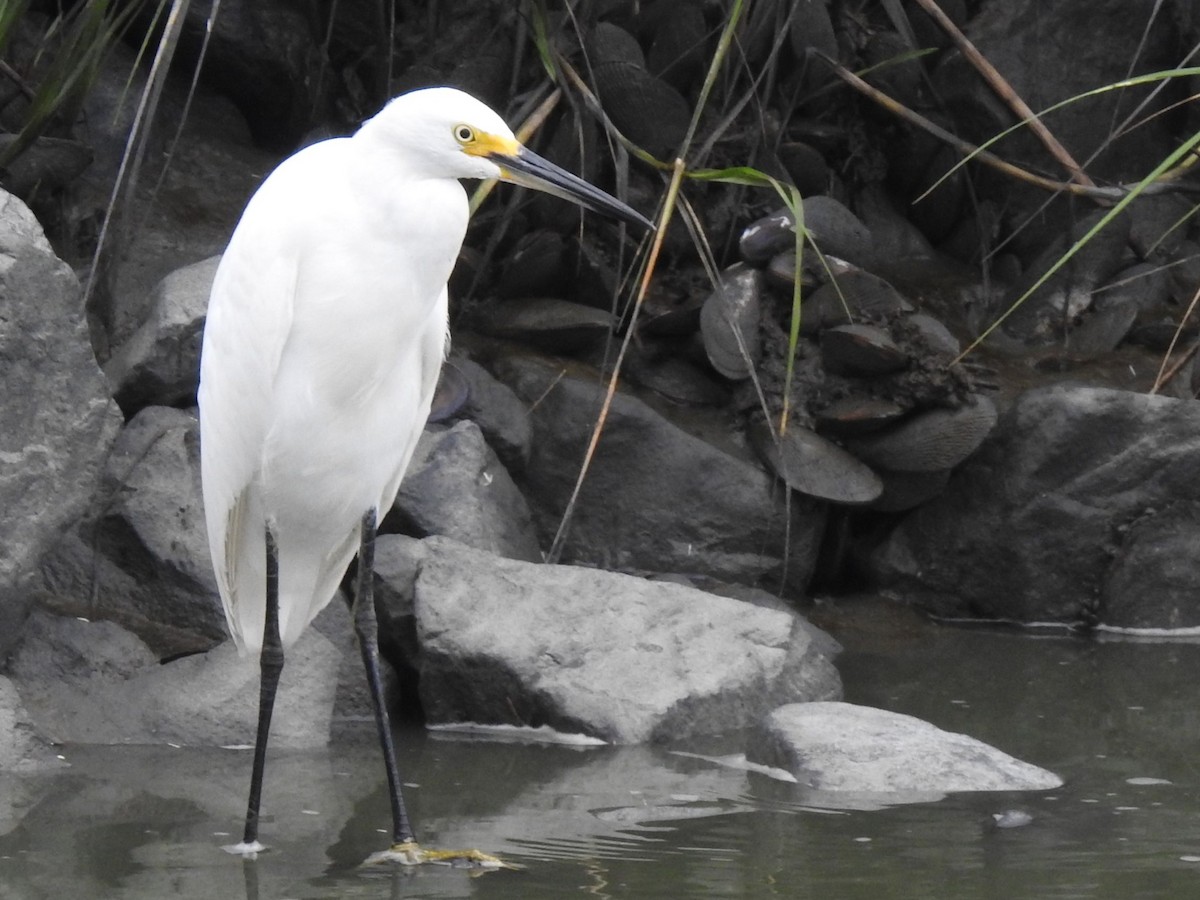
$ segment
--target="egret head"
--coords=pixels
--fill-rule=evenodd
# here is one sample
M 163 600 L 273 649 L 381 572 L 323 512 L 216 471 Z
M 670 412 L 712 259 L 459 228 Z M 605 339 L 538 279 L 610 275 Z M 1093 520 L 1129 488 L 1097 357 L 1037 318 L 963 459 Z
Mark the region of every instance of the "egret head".
M 651 223 L 626 204 L 545 159 L 523 146 L 498 114 L 477 99 L 455 88 L 439 87 L 414 91 L 397 97 L 363 127 L 363 134 L 378 134 L 393 148 L 404 148 L 407 169 L 432 177 L 499 179 L 555 195 L 596 212 L 651 229 Z

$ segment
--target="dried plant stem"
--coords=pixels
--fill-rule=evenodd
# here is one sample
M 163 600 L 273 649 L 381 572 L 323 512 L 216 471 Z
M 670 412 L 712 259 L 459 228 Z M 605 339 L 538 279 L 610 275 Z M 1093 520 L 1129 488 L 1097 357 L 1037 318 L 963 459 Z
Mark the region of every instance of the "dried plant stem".
M 1032 173 L 962 139 L 880 91 L 830 57 L 821 55 L 838 77 L 867 97 L 893 113 L 973 158 L 1012 177 L 1049 191 L 1064 192 L 1104 202 L 1112 202 L 1128 195 L 1136 186 L 1142 194 L 1179 190 L 1183 187 L 1171 183 L 1178 175 L 1174 173 L 1166 173 L 1152 184 L 1127 186 L 1123 185 L 1108 187 L 1060 181 Z M 1192 165 L 1190 158 L 1185 165 Z
M 1000 97 L 1005 101 L 1021 120 L 1028 121 L 1031 129 L 1047 149 L 1070 173 L 1072 182 L 1087 187 L 1096 187 L 1093 182 L 1069 153 L 1015 91 L 1003 76 L 946 15 L 934 0 L 915 0 L 929 16 L 933 18 Z

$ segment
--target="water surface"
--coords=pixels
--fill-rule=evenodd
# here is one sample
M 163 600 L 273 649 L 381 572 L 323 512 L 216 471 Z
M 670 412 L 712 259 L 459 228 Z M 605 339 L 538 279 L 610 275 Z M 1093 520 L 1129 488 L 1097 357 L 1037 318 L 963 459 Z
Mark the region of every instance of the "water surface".
M 69 768 L 36 777 L 0 779 L 0 898 L 439 898 L 754 898 L 811 896 L 839 900 L 906 898 L 1111 898 L 1200 896 L 1200 722 L 1197 711 L 1200 646 L 1194 642 L 1100 638 L 935 626 L 869 604 L 826 610 L 824 622 L 847 646 L 840 663 L 849 700 L 918 715 L 946 729 L 965 732 L 1062 775 L 1065 787 L 1046 793 L 954 795 L 936 802 L 871 809 L 832 809 L 801 787 L 664 748 L 591 748 L 507 742 L 405 730 L 400 735 L 408 800 L 425 846 L 484 848 L 527 868 L 475 876 L 461 869 L 365 870 L 358 863 L 387 844 L 388 812 L 381 765 L 370 741 L 347 736 L 323 752 L 275 753 L 269 763 L 262 837 L 273 849 L 248 865 L 218 849 L 238 838 L 249 766 L 248 752 L 160 747 L 63 747 Z M 738 747 L 716 741 L 679 749 L 714 757 Z

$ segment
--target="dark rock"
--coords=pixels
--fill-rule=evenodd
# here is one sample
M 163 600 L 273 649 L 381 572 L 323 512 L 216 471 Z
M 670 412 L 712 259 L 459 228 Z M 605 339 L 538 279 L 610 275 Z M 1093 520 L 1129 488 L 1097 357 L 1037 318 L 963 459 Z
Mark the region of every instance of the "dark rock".
M 584 733 L 615 743 L 662 742 L 741 729 L 785 698 L 795 701 L 840 697 L 840 683 L 821 642 L 814 641 L 797 616 L 707 594 L 690 588 L 582 567 L 538 565 L 497 558 L 439 538 L 424 541 L 415 586 L 415 612 L 421 651 L 421 696 L 429 722 L 548 725 L 560 731 Z
M 1104 624 L 1118 627 L 1159 629 L 1190 628 L 1200 624 L 1200 571 L 1196 564 L 1196 548 L 1200 546 L 1200 499 L 1194 499 L 1199 492 L 1193 491 L 1193 499 L 1165 500 L 1162 507 L 1147 509 L 1142 516 L 1119 530 L 1119 547 L 1105 578 L 1099 608 Z
M 421 435 L 393 508 L 418 536 L 445 535 L 469 546 L 501 556 L 539 562 L 541 555 L 528 506 L 495 453 L 488 447 L 478 426 L 469 421 L 462 421 L 447 429 L 428 429 Z
M 816 498 L 853 505 L 870 503 L 879 497 L 883 488 L 880 479 L 871 469 L 838 445 L 795 423 L 791 424 L 782 436 L 777 434 L 773 426 L 760 419 L 749 431 L 757 450 L 774 472 L 792 489 Z
M 160 282 L 153 293 L 149 318 L 129 339 L 115 349 L 105 368 L 105 374 L 113 385 L 116 398 L 128 416 L 147 406 L 194 406 L 199 374 L 200 347 L 210 290 L 221 257 L 214 257 L 177 270 Z
M 979 447 L 995 425 L 997 418 L 996 406 L 986 396 L 976 395 L 971 402 L 955 409 L 931 409 L 916 413 L 891 428 L 847 440 L 847 449 L 866 462 L 884 469 L 911 472 L 934 472 L 951 468 L 959 464 Z
M 28 207 L 11 195 L 0 190 L 0 293 L 5 311 L 0 316 L 0 361 L 6 398 L 0 413 L 0 451 L 5 459 L 0 484 L 0 506 L 5 509 L 0 534 L 0 657 L 8 650 L 30 605 L 28 591 L 41 557 L 89 501 L 99 471 L 120 426 L 120 415 L 93 354 L 80 302 L 80 285 L 71 270 L 55 256 Z
M 1164 528 L 1177 528 L 1181 538 L 1196 531 L 1197 467 L 1200 462 L 1200 403 L 1099 388 L 1060 386 L 1031 390 L 1020 397 L 976 455 L 954 473 L 946 492 L 908 516 L 874 555 L 873 568 L 880 583 L 938 614 L 1030 622 L 1108 621 L 1105 602 L 1113 602 L 1116 622 L 1162 626 L 1200 624 L 1200 611 L 1194 581 L 1180 575 L 1178 566 L 1137 565 L 1136 593 L 1129 564 L 1149 561 L 1149 541 Z
M 495 452 L 510 473 L 520 473 L 526 466 L 531 450 L 531 426 L 527 407 L 510 388 L 499 381 L 477 362 L 455 354 L 450 361 L 466 378 L 468 391 L 461 413 L 476 423 Z
M 761 357 L 762 346 L 758 322 L 762 314 L 762 276 L 759 271 L 736 264 L 721 274 L 720 283 L 706 299 L 700 313 L 700 328 L 707 356 L 714 369 L 726 378 L 738 380 L 751 376 Z
M 497 337 L 512 339 L 553 352 L 567 353 L 593 347 L 607 339 L 613 332 L 615 324 L 612 314 L 589 306 L 555 298 L 522 298 L 497 304 L 479 319 L 479 327 L 482 332 Z
M 246 118 L 258 142 L 280 150 L 292 149 L 312 124 L 314 110 L 320 110 L 322 80 L 313 75 L 322 70 L 321 49 L 303 7 L 284 0 L 222 2 L 212 28 L 204 60 L 204 72 L 210 84 L 233 99 Z M 212 4 L 211 0 L 189 6 L 181 43 L 184 53 L 197 53 L 207 31 Z
M 750 583 L 784 574 L 789 585 L 803 587 L 812 573 L 825 515 L 824 507 L 792 497 L 788 514 L 771 478 L 734 440 L 732 427 L 720 414 L 691 410 L 688 427 L 711 436 L 719 445 L 686 432 L 628 393 L 616 392 L 598 445 L 574 506 L 562 550 L 564 560 L 630 570 L 708 574 L 726 580 Z M 497 361 L 497 373 L 530 403 L 534 433 L 533 454 L 521 481 L 546 546 L 568 507 L 606 388 L 592 372 L 532 358 L 511 357 Z
M 85 518 L 45 559 L 42 569 L 42 591 L 54 607 L 120 622 L 148 642 L 161 656 L 206 649 L 227 636 L 211 564 L 204 522 L 199 473 L 198 423 L 190 413 L 163 407 L 147 407 L 123 429 L 106 467 L 104 489 Z
M 908 356 L 891 338 L 885 329 L 876 326 L 863 324 L 840 325 L 826 330 L 821 334 L 821 356 L 825 370 L 837 374 L 869 376 L 888 374 L 904 368 L 909 362 Z
M 21 153 L 5 167 L 4 176 L 5 189 L 22 199 L 29 199 L 35 192 L 50 193 L 60 190 L 76 179 L 92 162 L 93 154 L 85 144 L 74 140 L 50 137 L 43 135 Z M 18 139 L 14 134 L 0 133 L 0 156 Z
M 850 801 L 881 804 L 930 801 L 950 792 L 978 791 L 1047 790 L 1062 786 L 1062 780 L 1053 773 L 1016 759 L 991 746 L 965 735 L 947 732 L 917 718 L 885 710 L 839 702 L 789 704 L 772 712 L 763 724 L 757 744 L 748 749 L 748 759 L 790 771 L 800 783 L 822 794 L 833 793 L 830 803 L 838 806 L 838 794 L 876 795 Z
M 1036 0 L 990 0 L 981 5 L 967 27 L 967 35 L 1032 110 L 1044 110 L 1058 102 L 1132 76 L 1172 68 L 1177 62 L 1178 29 L 1170 16 L 1160 15 L 1158 0 L 1100 0 L 1090 3 L 1065 3 L 1048 6 Z M 1177 145 L 1166 117 L 1154 114 L 1172 101 L 1170 93 L 1160 93 L 1147 108 L 1138 105 L 1154 87 L 1148 84 L 1139 88 L 1102 92 L 1071 103 L 1043 117 L 1047 127 L 1094 178 L 1117 181 L 1136 180 L 1144 176 Z M 1026 129 L 1002 145 L 1004 154 L 1038 170 L 1055 172 L 1068 179 L 1063 169 Z M 1138 108 L 1144 125 L 1114 137 L 1113 129 L 1133 110 Z M 984 134 L 968 133 L 972 141 L 994 136 L 999 129 L 990 129 Z M 1046 76 L 1052 60 L 1054 77 Z
M 1069 230 L 1050 243 L 1007 294 L 999 311 L 1005 312 L 1020 300 L 1020 305 L 1006 318 L 1002 327 L 1010 335 L 1031 346 L 1053 343 L 1063 335 L 1064 329 L 1091 306 L 1093 290 L 1113 277 L 1128 264 L 1130 218 L 1119 216 L 1093 237 L 1072 257 L 1034 290 L 1034 286 L 1055 266 L 1071 246 L 1089 231 L 1106 212 L 1101 210 L 1084 217 Z

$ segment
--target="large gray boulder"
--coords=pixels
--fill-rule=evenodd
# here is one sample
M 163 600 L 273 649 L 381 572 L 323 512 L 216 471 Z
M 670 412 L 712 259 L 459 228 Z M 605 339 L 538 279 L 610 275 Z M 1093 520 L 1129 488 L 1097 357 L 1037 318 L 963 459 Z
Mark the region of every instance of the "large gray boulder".
M 1200 573 L 1193 554 L 1200 543 L 1200 403 L 1108 389 L 1063 385 L 1032 390 L 1019 397 L 980 451 L 954 475 L 945 493 L 908 516 L 874 554 L 872 565 L 877 582 L 940 615 L 1034 622 L 1099 622 L 1114 626 L 1168 628 L 1200 625 Z
M 29 606 L 28 589 L 41 557 L 62 531 L 82 510 L 93 492 L 96 477 L 122 422 L 93 354 L 83 310 L 79 282 L 68 266 L 56 257 L 35 218 L 22 202 L 0 189 L 0 368 L 6 399 L 0 407 L 0 505 L 4 512 L 0 520 L 0 657 L 9 649 Z
M 1056 774 L 1019 760 L 969 736 L 947 732 L 921 719 L 880 709 L 839 702 L 818 702 L 786 705 L 772 712 L 765 720 L 757 742 L 749 748 L 748 757 L 754 761 L 788 770 L 803 785 L 819 793 L 886 796 L 874 798 L 883 802 L 926 801 L 950 792 L 975 791 L 1050 790 L 1063 784 Z
M 581 567 L 534 564 L 504 559 L 436 537 L 418 543 L 395 537 L 379 539 L 380 570 L 394 572 L 392 604 L 411 596 L 415 645 L 413 664 L 419 672 L 421 701 L 431 724 L 468 722 L 551 727 L 616 743 L 661 742 L 742 729 L 780 703 L 840 697 L 840 680 L 831 662 L 837 644 L 795 614 L 716 596 L 685 586 Z M 405 617 L 392 608 L 382 618 L 394 625 Z
M 707 429 L 721 445 L 683 430 L 629 392 L 617 391 L 582 488 L 571 507 L 573 491 L 601 406 L 606 386 L 585 366 L 530 356 L 510 356 L 496 362 L 497 375 L 529 404 L 534 436 L 531 459 L 520 479 L 546 547 L 569 509 L 571 516 L 561 560 L 620 570 L 698 574 L 748 584 L 764 581 L 776 588 L 783 577 L 792 588 L 803 589 L 812 573 L 825 520 L 825 506 L 794 493 L 789 499 L 751 453 L 738 446 L 729 422 L 719 413 L 707 419 L 699 409 L 691 416 L 698 430 Z

